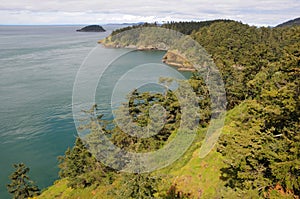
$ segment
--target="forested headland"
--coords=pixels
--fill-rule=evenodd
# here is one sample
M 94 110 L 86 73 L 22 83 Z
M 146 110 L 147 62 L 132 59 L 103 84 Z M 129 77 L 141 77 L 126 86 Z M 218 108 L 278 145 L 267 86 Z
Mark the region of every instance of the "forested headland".
M 131 174 L 119 172 L 107 167 L 100 162 L 87 150 L 84 142 L 78 138 L 73 148 L 67 149 L 64 156 L 59 158 L 60 178 L 55 184 L 43 192 L 38 198 L 166 198 L 170 199 L 177 198 L 299 198 L 300 194 L 300 92 L 300 26 L 275 27 L 257 27 L 230 20 L 217 20 L 204 22 L 171 22 L 160 26 L 165 28 L 172 29 L 188 35 L 200 44 L 210 54 L 222 76 L 225 86 L 227 101 L 227 112 L 221 137 L 211 152 L 204 159 L 200 159 L 198 155 L 204 137 L 203 133 L 209 124 L 211 115 L 210 108 L 209 92 L 202 78 L 195 73 L 189 81 L 198 98 L 199 106 L 202 111 L 197 136 L 193 143 L 183 156 L 172 165 L 152 173 L 140 174 Z M 134 90 L 129 100 L 130 108 L 130 114 L 141 127 L 147 125 L 149 109 L 153 104 L 159 104 L 167 110 L 167 122 L 163 129 L 155 136 L 148 138 L 137 138 L 129 136 L 116 126 L 112 129 L 110 121 L 105 121 L 100 116 L 91 121 L 85 128 L 93 128 L 96 123 L 100 123 L 104 130 L 115 145 L 128 151 L 143 152 L 157 150 L 170 140 L 178 127 L 181 114 L 178 99 L 170 91 L 164 96 L 158 94 L 140 93 Z M 127 30 L 142 27 L 156 27 L 158 24 L 144 24 L 113 31 L 112 36 Z M 91 111 L 96 110 L 98 106 L 94 106 Z M 98 134 L 94 133 L 91 137 Z

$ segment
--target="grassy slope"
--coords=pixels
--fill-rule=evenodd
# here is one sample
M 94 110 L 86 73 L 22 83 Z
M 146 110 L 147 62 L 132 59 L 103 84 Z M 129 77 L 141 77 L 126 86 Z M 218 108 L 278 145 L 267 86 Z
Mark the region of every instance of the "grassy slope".
M 194 143 L 180 159 L 171 165 L 154 173 L 154 175 L 159 175 L 164 179 L 160 189 L 168 189 L 171 184 L 177 184 L 178 191 L 182 191 L 183 193 L 190 194 L 191 198 L 214 198 L 221 195 L 223 188 L 224 182 L 220 180 L 220 170 L 224 165 L 221 154 L 217 152 L 215 148 L 203 159 L 199 158 L 199 152 L 205 129 L 203 129 L 198 132 L 198 136 Z M 38 198 L 39 199 L 65 198 L 76 199 L 103 198 L 113 198 L 112 192 L 120 186 L 117 179 L 112 185 L 96 187 L 90 187 L 83 189 L 75 189 L 67 188 L 67 179 L 61 179 L 42 193 Z M 227 113 L 225 123 L 222 132 L 226 134 L 236 131 L 235 126 L 235 122 L 247 108 L 247 103 L 252 103 L 246 101 Z M 283 194 L 279 197 L 278 192 L 273 190 L 271 194 L 271 198 L 283 198 Z M 231 195 L 232 199 L 238 197 Z
M 208 198 L 216 194 L 216 189 L 219 185 L 221 183 L 219 179 L 220 172 L 219 170 L 222 165 L 221 157 L 219 153 L 212 151 L 205 159 L 200 159 L 198 154 L 199 152 L 199 148 L 193 152 L 192 157 L 184 166 L 179 169 L 170 169 L 167 173 L 167 170 L 162 170 L 157 172 L 158 175 L 162 175 L 167 174 L 169 175 L 166 185 L 168 186 L 172 183 L 177 184 L 177 188 L 185 193 L 189 193 L 193 196 L 199 196 L 201 193 L 203 197 Z M 51 186 L 38 197 L 39 199 L 64 198 L 84 198 L 82 199 L 91 198 L 113 198 L 110 193 L 119 186 L 117 181 L 113 185 L 107 186 L 95 187 L 91 187 L 83 189 L 75 189 L 67 188 L 67 179 L 57 181 L 53 186 Z
M 218 188 L 222 183 L 219 178 L 220 174 L 220 169 L 223 165 L 221 154 L 217 153 L 214 148 L 205 158 L 201 159 L 199 157 L 199 152 L 205 129 L 203 129 L 198 132 L 198 136 L 194 143 L 180 159 L 168 167 L 155 172 L 155 175 L 159 175 L 163 177 L 168 175 L 167 180 L 164 184 L 166 189 L 172 184 L 176 184 L 179 191 L 185 193 L 189 193 L 196 198 L 201 195 L 204 198 L 210 198 L 215 195 L 219 195 L 217 193 Z M 63 179 L 58 181 L 42 193 L 38 198 L 40 199 L 63 198 L 85 198 L 112 198 L 109 193 L 118 187 L 117 182 L 110 186 L 102 187 L 91 187 L 83 189 L 75 189 L 67 188 L 67 180 Z M 229 117 L 234 110 L 228 113 L 227 118 Z

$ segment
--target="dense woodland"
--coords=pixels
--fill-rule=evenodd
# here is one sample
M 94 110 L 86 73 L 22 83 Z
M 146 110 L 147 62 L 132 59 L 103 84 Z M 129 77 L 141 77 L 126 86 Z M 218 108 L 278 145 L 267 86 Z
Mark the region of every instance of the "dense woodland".
M 210 103 L 208 91 L 201 77 L 194 74 L 189 81 L 199 99 L 199 105 L 204 115 L 200 119 L 198 136 L 191 147 L 182 158 L 168 168 L 149 174 L 124 174 L 109 168 L 96 160 L 81 140 L 77 139 L 74 147 L 67 150 L 64 156 L 60 157 L 60 174 L 61 180 L 42 194 L 40 198 L 45 198 L 60 186 L 65 186 L 65 190 L 59 193 L 69 194 L 70 198 L 76 198 L 86 190 L 93 195 L 102 198 L 242 198 L 300 198 L 300 95 L 300 26 L 270 28 L 250 26 L 242 23 L 228 20 L 218 20 L 205 22 L 174 22 L 162 25 L 189 35 L 203 46 L 212 56 L 224 80 L 228 104 L 227 108 L 228 112 L 222 134 L 210 157 L 199 161 L 199 165 L 195 165 L 193 153 L 200 147 L 204 136 L 200 132 L 205 131 L 210 119 Z M 129 102 L 131 115 L 140 126 L 147 125 L 149 107 L 156 103 L 162 105 L 168 112 L 166 125 L 157 135 L 147 139 L 136 138 L 127 135 L 108 121 L 102 120 L 101 115 L 83 128 L 93 128 L 93 123 L 100 123 L 111 139 L 116 145 L 127 150 L 142 152 L 155 150 L 162 147 L 170 139 L 178 127 L 178 119 L 181 113 L 179 104 L 175 96 L 170 92 L 165 96 L 133 91 Z M 207 165 L 210 161 L 214 162 L 213 166 L 217 175 L 214 183 L 204 179 Z M 114 31 L 114 34 L 136 27 L 130 27 Z M 192 179 L 183 183 L 177 179 Z M 143 26 L 157 26 L 157 24 L 146 24 Z M 186 169 L 190 170 L 188 174 L 183 173 Z M 96 105 L 91 111 L 98 110 Z M 215 176 L 214 172 L 207 175 Z M 183 172 L 178 174 L 177 169 Z

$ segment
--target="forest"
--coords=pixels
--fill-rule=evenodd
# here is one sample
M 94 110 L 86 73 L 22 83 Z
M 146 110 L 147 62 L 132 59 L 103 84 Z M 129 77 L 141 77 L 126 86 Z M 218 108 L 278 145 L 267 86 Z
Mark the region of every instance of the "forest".
M 85 141 L 78 138 L 73 148 L 68 148 L 63 156 L 59 157 L 60 179 L 41 193 L 29 195 L 35 198 L 162 198 L 170 199 L 185 198 L 300 198 L 300 192 L 300 89 L 300 26 L 278 27 L 257 27 L 230 20 L 216 20 L 203 22 L 170 22 L 162 25 L 163 28 L 171 29 L 188 35 L 202 46 L 210 54 L 222 76 L 225 86 L 227 102 L 225 124 L 218 142 L 208 156 L 201 160 L 197 155 L 203 141 L 204 135 L 211 118 L 209 92 L 203 79 L 196 73 L 188 80 L 199 99 L 198 104 L 202 112 L 195 140 L 186 153 L 173 164 L 165 168 L 149 173 L 123 173 L 106 166 L 102 163 L 90 152 L 98 143 Z M 171 92 L 167 92 L 166 96 L 133 90 L 129 99 L 129 114 L 142 127 L 148 124 L 149 108 L 154 104 L 159 104 L 167 110 L 166 123 L 161 131 L 157 135 L 147 138 L 138 138 L 128 135 L 110 121 L 104 120 L 101 115 L 91 120 L 84 128 L 91 129 L 92 133 L 86 138 L 91 140 L 100 135 L 95 126 L 101 124 L 102 129 L 115 145 L 128 151 L 145 152 L 161 149 L 174 135 L 180 124 L 181 110 L 176 96 Z M 144 24 L 138 26 L 128 27 L 113 31 L 112 36 L 127 30 L 142 27 L 155 27 L 161 25 L 155 24 Z M 98 109 L 96 104 L 85 114 L 91 114 Z

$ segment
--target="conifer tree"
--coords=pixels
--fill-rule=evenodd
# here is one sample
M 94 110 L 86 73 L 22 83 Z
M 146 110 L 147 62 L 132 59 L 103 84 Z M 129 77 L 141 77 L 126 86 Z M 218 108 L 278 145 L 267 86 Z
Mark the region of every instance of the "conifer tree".
M 157 193 L 157 188 L 160 178 L 154 177 L 149 174 L 140 174 L 134 173 L 136 174 L 128 174 L 123 176 L 122 184 L 122 188 L 119 190 L 117 194 L 119 198 L 124 198 L 133 199 L 137 198 L 142 199 L 154 198 L 154 194 Z
M 11 183 L 7 185 L 7 189 L 9 193 L 13 194 L 13 198 L 16 199 L 24 199 L 26 198 L 35 196 L 40 194 L 40 192 L 39 188 L 35 185 L 34 186 L 33 180 L 32 182 L 27 174 L 28 173 L 30 169 L 23 163 L 18 163 L 20 164 L 15 164 L 13 165 L 15 169 L 15 170 L 10 177 L 11 181 Z
M 96 177 L 92 177 L 87 175 L 83 175 L 97 170 L 100 171 L 100 167 L 96 160 L 92 155 L 86 148 L 84 144 L 80 138 L 76 138 L 75 146 L 71 149 L 67 149 L 64 156 L 59 157 L 60 164 L 59 165 L 60 170 L 59 175 L 62 178 L 69 178 L 69 186 L 74 187 L 84 187 L 88 186 L 94 182 L 95 180 L 96 182 Z

